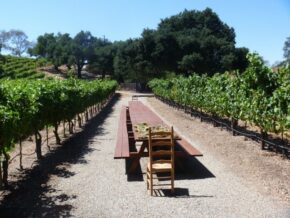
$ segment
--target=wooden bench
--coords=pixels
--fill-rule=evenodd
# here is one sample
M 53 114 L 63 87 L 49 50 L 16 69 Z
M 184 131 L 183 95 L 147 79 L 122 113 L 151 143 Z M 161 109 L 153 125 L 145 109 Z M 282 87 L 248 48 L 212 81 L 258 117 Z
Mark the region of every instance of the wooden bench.
M 199 156 L 203 156 L 203 154 L 197 149 L 190 144 L 186 139 L 182 138 L 181 140 L 177 140 L 175 145 L 180 146 L 181 149 L 182 147 L 183 152 L 176 151 L 175 154 L 178 156 L 195 156 L 193 157 Z
M 127 109 L 124 105 L 121 109 L 117 136 L 117 140 L 115 150 L 114 159 L 124 158 L 128 158 L 130 157 L 129 146 L 130 145 L 129 140 L 128 130 L 127 125 L 130 125 L 129 120 L 127 123 L 128 115 Z

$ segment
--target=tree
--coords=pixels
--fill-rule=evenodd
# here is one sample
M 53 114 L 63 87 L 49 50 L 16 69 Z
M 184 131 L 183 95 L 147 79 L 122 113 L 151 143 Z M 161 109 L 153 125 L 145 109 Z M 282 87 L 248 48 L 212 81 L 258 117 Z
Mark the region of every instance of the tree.
M 287 60 L 285 61 L 290 61 L 290 37 L 287 37 L 286 41 L 285 41 L 283 49 L 284 53 L 284 58 Z
M 3 67 L 3 63 L 5 63 L 5 59 L 6 61 L 5 56 L 1 55 L 1 52 L 0 55 L 0 77 L 4 71 Z
M 59 57 L 59 62 L 62 64 L 66 64 L 69 69 L 70 69 L 72 64 L 73 64 L 72 47 L 72 39 L 69 34 L 60 34 L 59 32 L 58 36 L 57 43 L 61 50 L 61 54 Z
M 53 52 L 56 46 L 56 38 L 53 33 L 46 33 L 42 36 L 38 36 L 37 41 L 36 45 L 31 49 L 29 49 L 30 56 L 31 55 L 33 55 L 50 59 L 53 57 Z
M 203 11 L 186 11 L 162 20 L 158 25 L 157 30 L 148 29 L 144 29 L 140 38 L 121 43 L 117 43 L 118 47 L 114 61 L 114 68 L 115 74 L 128 81 L 140 81 L 145 82 L 154 77 L 160 77 L 166 72 L 173 72 L 187 76 L 193 73 L 212 75 L 219 72 L 221 73 L 232 70 L 237 70 L 244 71 L 248 64 L 246 56 L 249 51 L 245 48 L 235 48 L 235 34 L 234 29 L 221 21 L 217 14 L 208 8 Z
M 94 47 L 95 39 L 91 34 L 89 31 L 84 32 L 83 30 L 76 35 L 72 41 L 72 51 L 73 61 L 77 68 L 77 74 L 78 78 L 81 78 L 81 72 L 84 65 L 87 64 L 94 54 Z
M 3 30 L 1 31 L 0 32 L 0 54 L 2 49 L 7 49 L 8 46 L 7 43 L 9 39 L 9 33 Z
M 32 44 L 29 40 L 28 42 L 28 37 L 23 31 L 19 30 L 11 30 L 7 33 L 8 35 L 8 45 L 6 46 L 8 50 L 10 50 L 13 55 L 19 56 L 19 57 L 29 49 L 32 45 Z
M 59 65 L 61 65 L 56 61 L 54 60 L 55 56 L 58 56 L 59 54 L 59 48 L 57 48 L 57 37 L 52 33 L 46 33 L 43 35 L 38 37 L 36 45 L 32 48 L 28 50 L 28 52 L 29 54 L 34 56 L 41 57 L 45 58 L 50 61 L 54 64 L 54 68 L 57 70 Z
M 235 54 L 234 58 L 232 62 L 232 68 L 234 69 L 238 69 L 240 72 L 244 72 L 249 65 L 249 62 L 247 56 L 249 52 L 249 49 L 244 47 L 240 47 L 242 48 L 236 48 L 235 50 Z
M 121 82 L 133 82 L 133 81 L 145 83 L 155 77 L 161 77 L 169 72 L 188 76 L 193 73 L 212 75 L 234 70 L 244 71 L 248 65 L 248 61 L 246 57 L 249 49 L 235 47 L 235 31 L 221 20 L 210 8 L 200 11 L 193 10 L 191 11 L 186 10 L 178 14 L 162 20 L 158 25 L 157 29 L 144 29 L 140 38 L 130 39 L 112 43 L 104 38 L 93 37 L 89 31 L 81 31 L 73 39 L 67 34 L 47 34 L 39 37 L 36 45 L 31 51 L 35 54 L 47 58 L 54 64 L 56 68 L 61 64 L 65 64 L 68 66 L 75 65 L 77 70 L 77 74 L 80 79 L 83 66 L 88 64 L 90 70 L 103 76 L 107 74 L 113 75 L 114 78 Z
M 107 42 L 107 45 L 100 45 L 96 46 L 95 44 L 95 52 L 93 58 L 90 60 L 89 69 L 95 73 L 101 74 L 103 79 L 104 77 L 105 79 L 105 75 L 113 75 L 114 69 L 113 64 L 114 58 L 116 54 L 116 47 L 111 43 Z
M 52 33 L 47 33 L 42 36 L 38 37 L 36 45 L 31 49 L 29 50 L 29 54 L 34 56 L 43 57 L 47 59 L 51 62 L 53 63 L 55 70 L 58 70 L 58 67 L 64 64 L 68 66 L 70 69 L 70 65 L 73 64 L 72 47 L 72 38 L 67 33 L 65 34 L 57 33 L 59 34 L 55 35 Z
M 133 40 L 134 39 L 129 39 L 125 41 L 115 42 L 114 44 L 116 47 L 116 54 L 114 60 L 114 77 L 120 82 L 132 82 L 136 80 L 137 71 L 135 68 L 136 59 L 137 55 L 137 39 Z
M 226 70 L 232 70 L 240 67 L 237 63 L 238 59 L 242 61 L 246 60 L 246 54 L 245 54 L 235 47 L 235 33 L 233 28 L 231 28 L 220 20 L 217 14 L 208 8 L 203 11 L 188 11 L 186 10 L 179 14 L 165 19 L 160 22 L 156 32 L 161 40 L 157 44 L 156 48 L 162 51 L 162 55 L 158 55 L 161 57 L 167 57 L 158 64 L 164 65 L 167 70 L 172 70 L 184 74 L 188 74 L 188 72 L 195 72 L 201 74 L 205 73 L 211 75 L 217 72 L 223 72 Z
M 50 57 L 49 60 L 53 63 L 56 70 L 58 70 L 58 67 L 62 65 L 67 65 L 69 69 L 73 63 L 72 48 L 72 38 L 67 33 L 65 34 L 58 33 L 54 38 L 53 45 L 52 44 L 53 49 L 50 51 L 52 52 Z

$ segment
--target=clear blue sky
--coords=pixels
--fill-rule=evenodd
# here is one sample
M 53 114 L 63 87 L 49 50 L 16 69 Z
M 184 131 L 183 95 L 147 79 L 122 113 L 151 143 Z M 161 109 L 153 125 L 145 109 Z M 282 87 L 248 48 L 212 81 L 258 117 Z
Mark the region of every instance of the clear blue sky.
M 0 30 L 21 29 L 28 35 L 30 40 L 35 41 L 40 34 L 55 32 L 70 33 L 72 37 L 81 30 L 88 30 L 95 36 L 100 37 L 104 36 L 112 41 L 139 37 L 144 28 L 156 28 L 161 19 L 177 14 L 185 9 L 190 10 L 194 9 L 198 10 L 202 10 L 209 7 L 218 14 L 222 21 L 235 29 L 237 46 L 239 47 L 243 46 L 247 47 L 252 51 L 256 51 L 272 64 L 275 62 L 283 59 L 283 53 L 282 48 L 287 36 L 290 37 L 290 0 L 3 0 L 0 4 Z

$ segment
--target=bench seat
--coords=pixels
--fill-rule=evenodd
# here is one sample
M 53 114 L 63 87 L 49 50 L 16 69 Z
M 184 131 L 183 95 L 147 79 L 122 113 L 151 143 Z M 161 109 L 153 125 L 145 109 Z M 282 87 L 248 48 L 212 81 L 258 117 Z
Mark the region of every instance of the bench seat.
M 129 140 L 127 126 L 127 120 L 126 122 L 127 116 L 127 108 L 124 106 L 122 106 L 120 116 L 118 129 L 117 138 L 115 149 L 114 159 L 126 158 L 130 157 L 129 146 Z
M 186 155 L 191 156 L 203 156 L 203 154 L 197 149 L 191 145 L 188 141 L 183 138 L 181 140 L 177 140 L 176 143 L 176 145 L 178 145 L 182 148 Z

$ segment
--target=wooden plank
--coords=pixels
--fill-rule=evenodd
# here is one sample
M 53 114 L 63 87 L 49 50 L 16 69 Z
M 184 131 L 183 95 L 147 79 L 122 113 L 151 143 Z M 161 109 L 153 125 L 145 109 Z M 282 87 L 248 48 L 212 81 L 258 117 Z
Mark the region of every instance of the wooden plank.
M 123 136 L 122 129 L 122 118 L 123 120 L 122 116 L 123 110 L 124 109 L 122 106 L 119 120 L 119 122 L 117 135 L 117 139 L 115 149 L 114 158 L 121 158 L 122 154 L 122 150 L 121 152 L 122 146 L 122 140 Z
M 123 131 L 122 146 L 122 152 L 121 156 L 124 158 L 126 158 L 130 156 L 129 149 L 129 141 L 127 129 L 127 124 L 125 123 L 125 119 L 123 122 Z
M 126 158 L 130 156 L 129 153 L 129 141 L 127 129 L 126 118 L 126 108 L 124 105 L 121 109 L 120 117 L 119 122 L 118 129 L 116 147 L 115 145 L 115 150 L 114 159 L 122 158 Z

